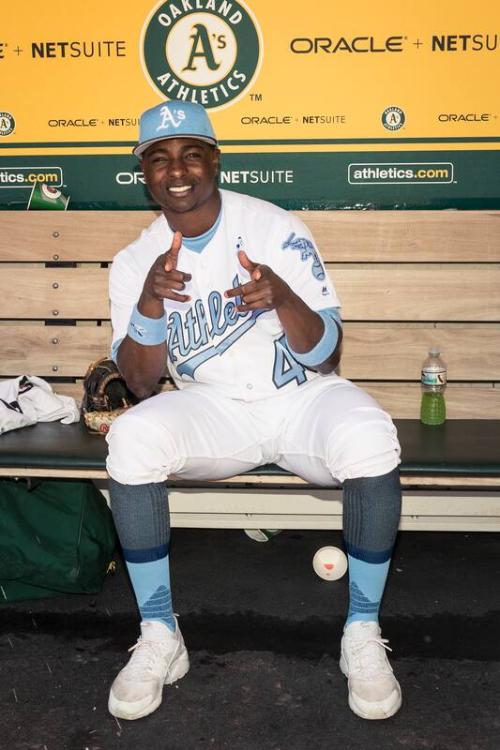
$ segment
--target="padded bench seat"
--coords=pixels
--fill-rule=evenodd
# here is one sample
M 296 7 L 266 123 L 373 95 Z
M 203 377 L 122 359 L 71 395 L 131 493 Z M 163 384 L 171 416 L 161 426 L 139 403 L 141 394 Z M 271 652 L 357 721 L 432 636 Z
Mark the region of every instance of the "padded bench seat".
M 500 420 L 450 420 L 440 427 L 423 426 L 418 420 L 401 419 L 395 420 L 402 449 L 401 473 L 403 485 L 410 486 L 439 484 L 500 486 Z M 82 422 L 76 424 L 42 423 L 0 435 L 0 476 L 32 476 L 106 478 L 105 464 L 107 445 L 103 437 L 89 433 Z M 234 484 L 279 484 L 285 486 L 304 482 L 276 465 L 267 465 L 223 482 Z M 200 483 L 172 482 L 181 486 L 200 486 Z

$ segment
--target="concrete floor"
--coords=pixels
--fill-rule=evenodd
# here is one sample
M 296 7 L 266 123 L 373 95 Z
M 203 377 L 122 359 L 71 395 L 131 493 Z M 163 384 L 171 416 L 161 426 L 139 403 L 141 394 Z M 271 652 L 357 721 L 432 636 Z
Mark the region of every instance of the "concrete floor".
M 98 596 L 76 596 L 17 603 L 0 607 L 0 696 L 2 709 L 0 747 L 9 750 L 191 750 L 366 750 L 498 750 L 500 743 L 500 536 L 492 534 L 400 532 L 382 612 L 383 631 L 393 649 L 392 664 L 403 688 L 404 706 L 394 718 L 383 722 L 367 722 L 355 716 L 348 707 L 345 680 L 338 668 L 339 643 L 347 604 L 347 577 L 329 584 L 316 577 L 310 563 L 315 550 L 326 544 L 342 545 L 340 532 L 283 532 L 267 543 L 255 543 L 238 530 L 178 530 L 173 530 L 172 557 L 174 604 L 191 657 L 191 672 L 176 685 L 165 689 L 163 706 L 151 716 L 135 722 L 117 721 L 108 714 L 106 704 L 110 681 L 125 662 L 139 631 L 134 602 L 121 562 Z

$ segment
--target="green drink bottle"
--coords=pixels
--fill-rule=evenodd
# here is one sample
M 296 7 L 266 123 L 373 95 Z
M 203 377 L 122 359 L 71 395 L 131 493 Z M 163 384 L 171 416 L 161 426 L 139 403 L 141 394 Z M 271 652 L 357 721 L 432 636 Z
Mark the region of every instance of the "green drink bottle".
M 421 380 L 421 406 L 420 419 L 423 424 L 430 425 L 439 425 L 444 423 L 446 418 L 446 408 L 444 396 L 447 380 L 447 372 L 446 365 L 440 357 L 440 351 L 435 348 L 429 350 L 428 356 L 422 365 Z

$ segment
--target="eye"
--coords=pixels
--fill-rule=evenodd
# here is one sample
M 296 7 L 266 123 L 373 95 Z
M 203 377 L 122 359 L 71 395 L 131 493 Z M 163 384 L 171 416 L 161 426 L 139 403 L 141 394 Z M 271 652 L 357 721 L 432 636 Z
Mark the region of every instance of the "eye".
M 200 152 L 196 150 L 191 150 L 193 151 L 189 151 L 185 154 L 186 159 L 194 160 L 202 158 L 201 157 L 201 152 Z

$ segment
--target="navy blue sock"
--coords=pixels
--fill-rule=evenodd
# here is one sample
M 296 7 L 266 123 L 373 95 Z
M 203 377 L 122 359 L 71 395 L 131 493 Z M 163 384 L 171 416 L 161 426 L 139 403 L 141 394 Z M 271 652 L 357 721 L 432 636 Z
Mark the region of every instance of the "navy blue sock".
M 366 620 L 377 621 L 399 523 L 401 510 L 401 491 L 398 468 L 380 477 L 350 479 L 344 482 L 343 507 L 343 531 L 348 554 L 350 599 L 347 624 L 357 620 Z
M 154 483 L 139 485 L 124 485 L 110 478 L 109 483 L 112 513 L 132 585 L 142 619 L 161 621 L 175 632 L 175 622 L 172 603 L 168 552 L 170 532 L 167 488 L 165 483 Z

